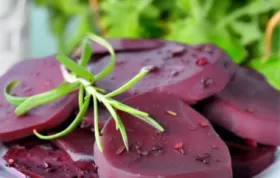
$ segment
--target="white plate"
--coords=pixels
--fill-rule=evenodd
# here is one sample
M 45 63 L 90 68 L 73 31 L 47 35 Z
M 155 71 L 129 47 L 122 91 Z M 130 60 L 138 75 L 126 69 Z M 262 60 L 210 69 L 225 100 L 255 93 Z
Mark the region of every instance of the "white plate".
M 280 147 L 279 147 L 276 154 L 276 158 L 275 162 L 271 165 L 265 170 L 263 172 L 256 176 L 253 177 L 256 178 L 280 178 Z
M 276 159 L 274 163 L 268 167 L 268 168 L 258 175 L 253 177 L 254 178 L 279 178 L 280 176 L 280 146 L 276 154 Z M 7 172 L 7 168 L 4 166 L 4 162 L 3 159 L 0 159 L 0 178 L 13 178 L 17 177 L 18 178 L 25 178 L 25 176 L 24 175 L 19 173 L 16 171 L 15 170 L 15 174 L 11 175 L 13 174 Z M 0 155 L 1 157 L 5 154 L 6 150 L 6 148 L 2 145 L 0 143 Z

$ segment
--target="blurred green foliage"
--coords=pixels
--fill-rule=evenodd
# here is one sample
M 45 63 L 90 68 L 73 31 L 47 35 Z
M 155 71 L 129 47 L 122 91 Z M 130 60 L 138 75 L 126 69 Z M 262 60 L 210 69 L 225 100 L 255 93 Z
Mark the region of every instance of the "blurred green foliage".
M 57 38 L 57 43 L 60 51 L 64 52 L 68 51 L 79 41 L 86 32 L 92 31 L 98 34 L 103 30 L 106 37 L 149 38 L 158 38 L 182 42 L 191 44 L 204 43 L 212 43 L 227 51 L 236 63 L 243 65 L 249 65 L 264 74 L 272 85 L 280 89 L 280 28 L 276 28 L 273 34 L 272 46 L 273 50 L 271 59 L 264 62 L 260 60 L 264 53 L 264 36 L 265 28 L 269 19 L 280 9 L 280 0 L 98 0 L 92 0 L 99 3 L 98 9 L 94 11 L 90 8 L 88 0 L 35 0 L 36 4 L 48 9 L 51 24 L 50 29 Z M 78 24 L 73 35 L 66 35 L 65 31 L 69 28 L 69 23 L 74 19 L 78 19 Z M 101 21 L 97 23 L 94 17 L 99 13 Z

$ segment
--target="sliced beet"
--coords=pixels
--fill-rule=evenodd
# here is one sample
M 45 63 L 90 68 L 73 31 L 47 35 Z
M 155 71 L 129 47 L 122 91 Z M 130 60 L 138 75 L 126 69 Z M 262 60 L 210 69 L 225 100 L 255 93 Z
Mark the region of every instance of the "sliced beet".
M 249 178 L 254 176 L 258 174 L 264 170 L 270 165 L 274 162 L 275 158 L 276 147 L 274 146 L 263 146 L 261 147 L 253 150 L 249 152 L 241 153 L 236 155 L 232 155 L 233 177 L 236 178 Z
M 19 96 L 29 96 L 41 93 L 53 89 L 63 82 L 63 78 L 60 71 L 60 64 L 55 58 L 55 56 L 50 56 L 41 59 L 25 60 L 15 65 L 4 75 L 0 79 L 0 128 L 0 141 L 9 141 L 25 137 L 33 134 L 33 129 L 41 131 L 53 128 L 65 121 L 77 104 L 77 95 L 74 93 L 42 106 L 32 109 L 26 116 L 17 117 L 14 111 L 15 107 L 9 104 L 4 97 L 4 89 L 11 80 L 21 80 L 19 86 L 12 91 L 12 95 Z
M 203 112 L 206 117 L 213 122 L 229 130 L 242 138 L 250 139 L 264 144 L 273 145 L 280 145 L 280 112 L 279 108 L 280 92 L 275 90 L 270 86 L 262 75 L 251 69 L 239 67 L 236 75 L 232 82 L 221 92 L 208 101 L 206 103 L 203 107 Z
M 96 178 L 98 177 L 96 170 L 94 171 L 89 170 L 85 171 L 80 170 L 66 153 L 60 150 L 49 143 L 45 142 L 35 142 L 31 143 L 26 143 L 17 145 L 10 148 L 8 150 L 4 157 L 6 161 L 8 166 L 16 169 L 24 174 L 33 178 L 58 178 L 67 177 L 71 178 L 75 177 Z
M 247 141 L 220 127 L 216 126 L 215 125 L 215 129 L 217 132 L 225 142 L 229 148 L 232 160 L 232 166 L 234 178 L 250 178 L 258 174 L 268 167 L 268 166 L 274 162 L 275 158 L 276 147 L 274 146 L 263 145 L 259 144 L 255 147 L 248 145 Z
M 140 70 L 146 67 L 151 68 L 150 73 L 141 80 L 133 87 L 126 92 L 126 96 L 131 96 L 156 89 L 173 94 L 180 97 L 189 103 L 195 103 L 200 100 L 205 98 L 222 90 L 229 81 L 232 75 L 235 71 L 236 66 L 231 62 L 230 57 L 218 48 L 212 45 L 198 45 L 194 46 L 165 41 L 161 41 L 162 44 L 157 46 L 155 45 L 151 48 L 140 48 L 140 46 L 146 44 L 139 40 L 134 39 L 128 40 L 127 38 L 124 42 L 128 45 L 123 46 L 122 50 L 116 54 L 116 65 L 112 73 L 102 80 L 96 82 L 96 85 L 109 91 L 114 90 L 119 87 L 139 73 Z M 105 67 L 108 63 L 110 56 L 101 57 L 93 54 L 93 59 L 88 66 L 88 70 L 94 73 L 97 73 Z M 139 51 L 136 47 L 132 52 L 131 47 L 139 45 Z
M 90 106 L 88 111 L 86 115 L 81 123 L 80 128 L 75 129 L 73 132 L 63 137 L 53 140 L 54 144 L 67 153 L 77 165 L 80 168 L 84 170 L 88 169 L 92 170 L 97 168 L 94 165 L 93 147 L 95 140 L 94 134 L 93 115 L 93 110 Z M 102 129 L 104 125 L 108 120 L 110 116 L 109 112 L 102 106 L 99 106 L 98 113 L 99 111 L 99 128 Z
M 164 45 L 163 41 L 159 40 L 151 39 L 139 39 L 135 40 L 127 39 L 109 39 L 107 40 L 114 49 L 115 52 L 130 51 L 134 51 L 149 50 L 161 47 L 163 45 Z M 103 46 L 96 43 L 93 43 L 93 52 L 98 54 L 103 53 L 108 53 L 108 50 Z
M 85 129 L 79 128 L 70 133 L 70 134 L 58 139 L 54 140 L 55 145 L 57 146 L 66 152 L 81 170 L 96 170 L 96 167 L 94 163 L 93 150 L 93 146 L 95 141 L 94 134 L 90 129 Z
M 126 101 L 125 103 L 148 113 L 162 125 L 165 129 L 165 133 L 160 133 L 152 127 L 126 113 L 119 112 L 120 117 L 127 131 L 130 151 L 126 153 L 119 131 L 117 131 L 113 120 L 108 121 L 102 131 L 102 135 L 101 139 L 103 146 L 103 153 L 100 152 L 96 145 L 94 152 L 96 165 L 98 166 L 98 172 L 101 178 L 115 178 L 119 177 L 124 178 L 182 178 L 212 178 L 216 177 L 231 178 L 232 176 L 229 151 L 224 143 L 215 132 L 207 120 L 177 97 L 168 94 L 157 92 L 150 92 L 145 94 L 134 97 Z

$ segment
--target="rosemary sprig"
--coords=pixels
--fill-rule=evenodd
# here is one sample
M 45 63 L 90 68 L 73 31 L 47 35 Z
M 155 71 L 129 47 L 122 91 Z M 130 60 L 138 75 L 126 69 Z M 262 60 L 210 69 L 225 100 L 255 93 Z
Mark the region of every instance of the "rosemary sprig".
M 141 71 L 135 77 L 119 88 L 107 94 L 105 90 L 94 86 L 94 82 L 103 78 L 110 74 L 115 65 L 116 57 L 113 49 L 107 41 L 93 34 L 88 34 L 83 42 L 81 49 L 83 49 L 81 57 L 78 63 L 75 62 L 68 57 L 63 55 L 56 55 L 61 64 L 61 71 L 65 81 L 56 88 L 47 92 L 29 97 L 16 97 L 9 94 L 13 88 L 17 87 L 20 81 L 11 81 L 6 87 L 4 94 L 7 101 L 16 106 L 15 113 L 19 116 L 23 115 L 33 108 L 50 102 L 62 97 L 74 91 L 79 90 L 79 113 L 70 125 L 64 130 L 53 135 L 45 136 L 34 130 L 34 134 L 38 137 L 45 140 L 56 139 L 72 132 L 79 124 L 83 118 L 89 106 L 90 100 L 93 99 L 94 115 L 94 126 L 96 142 L 98 147 L 101 152 L 103 151 L 98 124 L 98 101 L 104 105 L 110 113 L 116 124 L 116 129 L 120 131 L 126 149 L 129 150 L 127 135 L 126 130 L 116 110 L 120 110 L 130 114 L 154 127 L 163 133 L 164 130 L 162 126 L 149 116 L 149 114 L 126 105 L 111 98 L 126 91 L 144 77 L 148 73 L 148 69 Z M 88 40 L 97 42 L 107 48 L 111 55 L 111 59 L 106 67 L 102 71 L 95 75 L 89 72 L 85 68 L 86 64 L 88 63 L 92 54 L 92 46 L 90 41 Z M 68 69 L 72 72 L 70 73 L 66 70 Z

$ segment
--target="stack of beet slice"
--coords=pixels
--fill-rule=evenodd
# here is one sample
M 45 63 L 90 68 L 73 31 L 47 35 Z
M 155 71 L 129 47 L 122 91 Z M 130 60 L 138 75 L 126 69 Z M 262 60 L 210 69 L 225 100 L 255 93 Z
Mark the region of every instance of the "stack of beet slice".
M 49 90 L 59 85 L 63 80 L 58 63 L 53 55 L 39 60 L 27 60 L 16 65 L 0 78 L 0 121 L 0 141 L 4 142 L 10 148 L 4 157 L 8 167 L 12 167 L 30 177 L 59 177 L 142 178 L 212 178 L 216 177 L 229 178 L 248 178 L 260 172 L 273 162 L 276 146 L 280 144 L 278 103 L 279 92 L 273 89 L 260 74 L 250 69 L 243 68 L 233 64 L 227 54 L 213 45 L 190 45 L 160 40 L 154 40 L 110 39 L 109 41 L 115 50 L 117 62 L 113 72 L 105 78 L 95 83 L 98 87 L 111 91 L 116 89 L 133 77 L 144 68 L 149 68 L 150 72 L 138 83 L 126 92 L 116 97 L 119 101 L 148 113 L 165 128 L 165 132 L 161 133 L 142 121 L 126 113 L 118 112 L 127 130 L 130 151 L 125 150 L 119 131 L 115 131 L 115 123 L 103 106 L 99 105 L 99 117 L 104 153 L 100 152 L 96 145 L 93 130 L 93 110 L 89 110 L 79 128 L 65 137 L 48 142 L 31 137 L 33 129 L 52 133 L 73 119 L 72 113 L 77 113 L 77 94 L 73 93 L 49 104 L 35 108 L 26 115 L 19 118 L 13 113 L 14 107 L 6 102 L 3 94 L 5 86 L 12 80 L 21 80 L 20 85 L 11 92 L 15 96 L 29 96 Z M 94 51 L 91 62 L 87 66 L 88 70 L 94 73 L 98 72 L 107 64 L 110 57 L 106 49 L 99 45 L 93 44 Z M 188 104 L 197 104 L 196 111 Z
M 250 139 L 265 144 L 280 145 L 280 109 L 279 111 L 280 92 L 277 91 L 270 86 L 262 75 L 250 69 L 240 67 L 237 71 L 235 77 L 232 82 L 228 84 L 226 88 L 221 92 L 215 95 L 208 104 L 205 105 L 203 112 L 209 120 L 229 130 L 243 138 Z
M 110 41 L 114 46 L 113 47 L 119 51 L 116 56 L 117 60 L 117 63 L 112 73 L 104 79 L 96 82 L 96 85 L 109 91 L 115 90 L 137 74 L 143 68 L 151 68 L 150 73 L 146 76 L 127 92 L 126 91 L 126 96 L 119 96 L 120 99 L 154 90 L 158 90 L 170 93 L 181 98 L 187 102 L 193 104 L 220 91 L 224 88 L 237 68 L 231 61 L 228 55 L 215 46 L 209 45 L 199 45 L 195 46 L 185 45 L 178 43 L 153 40 L 112 40 Z M 99 51 L 103 50 L 96 50 L 93 58 L 95 59 L 92 63 L 88 65 L 88 70 L 97 73 L 107 64 L 110 58 L 108 55 L 101 57 Z
M 274 160 L 275 146 L 280 145 L 280 120 L 279 105 L 280 93 L 270 86 L 264 77 L 259 73 L 248 68 L 239 67 L 234 78 L 223 91 L 215 95 L 208 100 L 200 104 L 199 109 L 210 121 L 228 130 L 246 141 L 243 145 L 251 147 L 251 151 L 244 152 L 244 149 L 238 156 L 234 155 L 233 157 L 233 164 L 237 177 L 244 177 L 244 178 L 252 176 L 258 173 L 268 166 Z M 223 133 L 220 135 L 228 135 Z
M 271 146 L 262 144 L 258 144 L 258 146 L 257 147 L 250 144 L 248 144 L 248 141 L 239 137 L 231 132 L 221 127 L 214 124 L 213 124 L 216 132 L 220 135 L 227 145 L 230 151 L 232 162 L 232 164 L 233 174 L 235 178 L 250 178 L 255 175 L 261 172 L 273 162 L 275 158 L 276 146 Z

